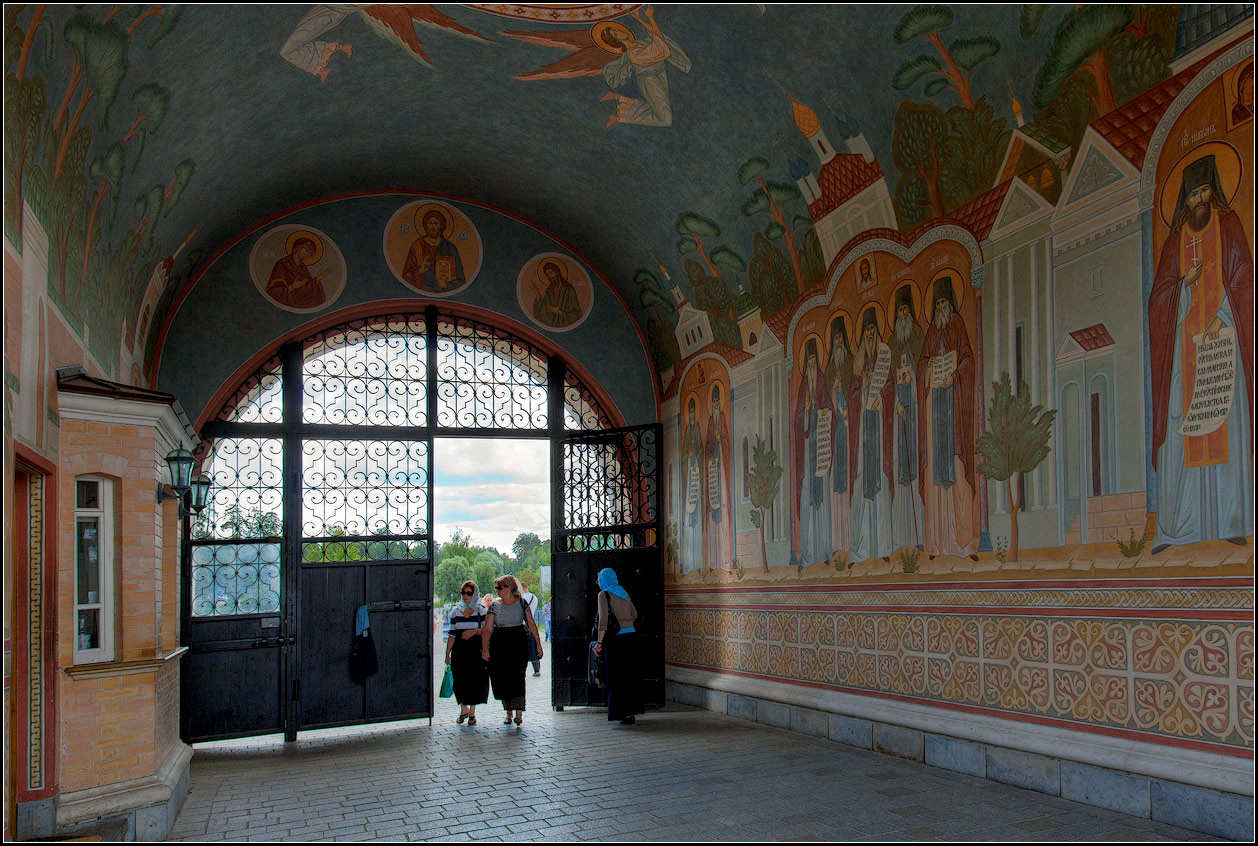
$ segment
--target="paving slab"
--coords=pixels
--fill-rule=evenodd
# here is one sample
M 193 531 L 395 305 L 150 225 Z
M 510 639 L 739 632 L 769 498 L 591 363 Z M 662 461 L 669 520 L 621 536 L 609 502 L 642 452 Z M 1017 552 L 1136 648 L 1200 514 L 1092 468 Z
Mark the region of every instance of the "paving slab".
M 196 745 L 191 768 L 191 792 L 168 838 L 174 841 L 286 840 L 419 841 L 710 841 L 1115 840 L 1212 840 L 1196 832 L 864 750 L 826 739 L 677 704 L 642 715 L 632 728 L 609 722 L 600 708 L 549 708 L 549 661 L 541 678 L 527 678 L 528 704 L 523 728 L 502 726 L 496 702 L 478 708 L 479 726 L 456 725 L 457 704 L 437 699 L 433 719 L 306 732 L 290 745 L 277 736 Z

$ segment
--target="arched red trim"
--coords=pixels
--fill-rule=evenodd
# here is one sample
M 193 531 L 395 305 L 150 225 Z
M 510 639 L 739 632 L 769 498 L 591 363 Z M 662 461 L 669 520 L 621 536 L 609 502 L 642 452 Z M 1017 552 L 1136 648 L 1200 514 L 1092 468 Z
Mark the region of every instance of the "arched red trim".
M 233 397 L 243 382 L 265 363 L 276 356 L 282 345 L 306 339 L 310 336 L 353 320 L 400 312 L 421 312 L 431 304 L 444 314 L 478 320 L 526 341 L 548 355 L 556 355 L 594 397 L 615 427 L 626 426 L 625 418 L 610 396 L 589 371 L 546 336 L 514 319 L 486 309 L 441 299 L 421 298 L 406 298 L 363 303 L 320 316 L 289 331 L 258 351 L 228 377 L 203 408 L 195 425 L 198 431 L 209 421 L 216 418 L 225 403 Z
M 501 215 L 529 227 L 547 237 L 575 256 L 592 271 L 621 305 L 638 335 L 651 378 L 658 416 L 660 397 L 659 378 L 647 338 L 624 297 L 592 263 L 577 249 L 541 226 L 504 209 L 462 196 L 415 190 L 383 189 L 379 190 L 352 192 L 329 196 L 294 206 L 269 216 L 231 238 L 212 255 L 175 294 L 172 304 L 165 314 L 155 342 L 156 348 L 149 373 L 149 388 L 155 388 L 163 349 L 171 325 L 184 301 L 207 271 L 228 251 L 257 231 L 296 212 L 316 206 L 348 199 L 390 195 L 431 197 L 476 206 Z

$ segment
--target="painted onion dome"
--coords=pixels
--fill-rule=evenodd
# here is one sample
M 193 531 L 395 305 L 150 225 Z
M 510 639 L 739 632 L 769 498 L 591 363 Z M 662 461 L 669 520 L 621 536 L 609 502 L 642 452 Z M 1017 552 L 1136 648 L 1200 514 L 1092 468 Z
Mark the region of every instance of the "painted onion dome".
M 803 178 L 810 173 L 810 168 L 806 160 L 796 154 L 791 156 L 789 163 L 789 171 L 792 179 L 798 180 Z
M 811 137 L 821 130 L 821 126 L 816 114 L 812 109 L 796 101 L 787 94 L 788 99 L 792 105 L 794 121 L 799 131 L 807 137 Z

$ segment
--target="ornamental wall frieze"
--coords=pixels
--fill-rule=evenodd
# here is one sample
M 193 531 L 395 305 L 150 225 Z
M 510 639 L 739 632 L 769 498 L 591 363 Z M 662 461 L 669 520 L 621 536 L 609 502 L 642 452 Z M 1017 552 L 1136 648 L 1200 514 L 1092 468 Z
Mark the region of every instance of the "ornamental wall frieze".
M 674 664 L 753 675 L 814 686 L 892 694 L 935 703 L 960 705 L 1147 734 L 1151 736 L 1252 749 L 1254 740 L 1254 627 L 1252 622 L 1151 621 L 1017 616 L 983 618 L 952 614 L 851 613 L 800 610 L 752 611 L 674 607 L 666 613 L 666 658 Z
M 765 608 L 834 606 L 839 607 L 903 606 L 907 608 L 939 606 L 985 608 L 1120 609 L 1179 610 L 1253 610 L 1256 605 L 1254 588 L 1221 587 L 1125 588 L 1014 589 L 864 590 L 860 591 L 834 590 L 747 593 L 726 591 L 705 593 L 668 593 L 667 602 L 670 607 L 761 607 Z

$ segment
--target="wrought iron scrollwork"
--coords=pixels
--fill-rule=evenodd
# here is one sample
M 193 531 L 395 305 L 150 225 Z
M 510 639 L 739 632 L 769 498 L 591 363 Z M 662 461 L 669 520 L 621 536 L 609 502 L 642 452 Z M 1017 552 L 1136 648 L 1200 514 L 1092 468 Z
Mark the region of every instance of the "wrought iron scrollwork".
M 547 358 L 540 350 L 489 325 L 459 317 L 440 317 L 437 326 L 437 426 L 445 428 L 495 429 L 546 429 L 548 424 L 547 392 Z
M 660 444 L 658 427 L 630 428 L 567 438 L 563 442 L 562 458 L 564 467 L 563 488 L 561 492 L 563 530 L 557 544 L 559 551 L 638 548 L 655 545 L 658 540 L 658 506 L 657 471 Z
M 197 540 L 281 537 L 283 533 L 282 504 L 283 451 L 281 438 L 241 438 L 225 437 L 201 445 L 205 455 L 201 462 L 202 470 L 210 476 L 212 483 L 207 508 L 196 518 L 191 531 L 192 539 Z
M 220 616 L 277 611 L 281 576 L 280 553 L 283 530 L 283 459 L 282 440 L 271 438 L 224 438 L 203 442 L 198 450 L 203 470 L 213 479 L 210 502 L 192 525 L 192 568 L 191 579 L 192 613 L 194 617 Z
M 195 453 L 200 467 L 214 480 L 208 508 L 193 521 L 190 594 L 193 618 L 275 612 L 281 603 L 284 561 L 316 566 L 355 561 L 432 560 L 429 443 L 438 430 L 527 431 L 531 434 L 611 430 L 612 421 L 592 390 L 536 346 L 491 325 L 431 309 L 356 319 L 289 345 L 255 371 L 216 415 Z M 573 530 L 558 543 L 582 549 L 638 548 L 655 545 L 657 496 L 654 484 L 658 435 L 621 430 L 573 445 L 564 460 L 570 472 L 563 500 L 572 506 L 565 518 Z M 549 379 L 562 370 L 563 419 L 550 421 Z M 285 525 L 285 500 L 301 518 Z
M 316 424 L 379 426 L 427 426 L 427 343 L 424 314 L 400 314 L 356 321 L 322 332 L 306 341 L 302 373 L 303 395 L 302 422 Z
M 583 431 L 604 430 L 612 428 L 610 419 L 595 398 L 592 392 L 569 371 L 565 371 L 564 388 L 564 429 L 570 431 Z
M 389 537 L 415 538 L 428 535 L 428 445 L 426 441 L 379 441 L 347 440 L 305 440 L 302 444 L 302 538 L 323 539 L 333 544 L 362 539 L 364 555 L 375 537 L 387 547 Z
M 280 543 L 265 543 L 206 544 L 194 546 L 192 554 L 192 612 L 195 617 L 220 616 L 273 612 L 279 609 L 280 567 Z
M 277 423 L 283 420 L 281 360 L 277 357 L 271 359 L 247 378 L 232 398 L 225 403 L 218 416 L 220 421 L 244 423 Z

